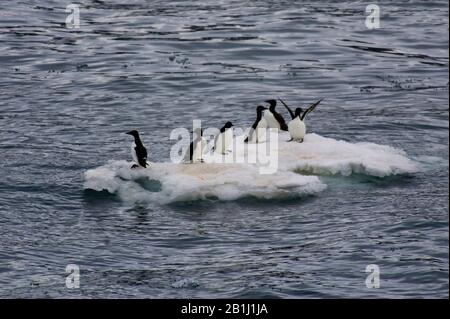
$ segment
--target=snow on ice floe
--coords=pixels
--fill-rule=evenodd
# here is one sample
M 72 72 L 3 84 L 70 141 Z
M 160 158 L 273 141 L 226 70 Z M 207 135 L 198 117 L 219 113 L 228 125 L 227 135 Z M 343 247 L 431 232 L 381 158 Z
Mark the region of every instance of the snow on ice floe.
M 241 164 L 192 164 L 152 163 L 150 169 L 130 169 L 131 163 L 126 161 L 110 161 L 106 165 L 86 171 L 84 188 L 99 191 L 105 190 L 110 193 L 119 195 L 122 200 L 132 202 L 151 202 L 168 203 L 180 201 L 189 201 L 213 198 L 221 200 L 234 200 L 245 197 L 252 197 L 268 199 L 296 197 L 320 192 L 327 187 L 315 176 L 306 176 L 286 171 L 271 175 L 260 174 L 256 166 Z
M 401 174 L 410 174 L 418 171 L 418 164 L 408 158 L 404 151 L 389 146 L 370 143 L 352 143 L 325 137 L 315 134 L 307 134 L 303 143 L 287 142 L 289 134 L 283 131 L 278 137 L 276 171 L 272 174 L 261 174 L 259 165 L 244 162 L 249 154 L 259 153 L 262 144 L 244 144 L 242 136 L 237 137 L 234 152 L 225 157 L 232 157 L 235 163 L 212 163 L 218 159 L 217 155 L 205 155 L 206 163 L 198 164 L 152 163 L 149 169 L 130 169 L 132 163 L 125 161 L 110 161 L 105 165 L 86 171 L 84 188 L 116 194 L 124 201 L 137 202 L 151 202 L 168 203 L 180 201 L 191 201 L 212 198 L 222 200 L 234 200 L 245 197 L 252 197 L 270 199 L 296 197 L 320 192 L 326 188 L 317 175 L 340 175 L 363 174 L 379 177 Z
M 419 168 L 417 163 L 409 159 L 404 151 L 393 147 L 371 143 L 353 143 L 324 137 L 317 134 L 307 134 L 302 144 L 294 141 L 287 142 L 290 138 L 289 133 L 285 132 L 281 132 L 278 137 L 278 143 L 276 147 L 277 152 L 277 171 L 291 171 L 302 173 L 321 175 L 342 175 L 347 176 L 353 174 L 362 174 L 379 177 L 402 174 L 407 174 L 417 172 Z M 264 147 L 264 143 L 243 145 L 243 137 L 237 137 L 234 155 L 238 162 L 243 161 L 248 158 L 248 154 L 263 154 L 253 156 L 259 158 L 264 158 L 267 151 Z M 217 159 L 216 155 L 211 158 Z M 207 156 L 206 161 L 210 160 Z
M 320 175 L 334 175 L 338 174 L 347 176 L 353 174 L 362 174 L 379 177 L 384 177 L 392 175 L 416 173 L 419 169 L 418 164 L 407 157 L 405 152 L 399 149 L 389 146 L 363 142 L 357 143 L 352 143 L 325 137 L 315 134 L 307 134 L 303 143 L 300 143 L 280 141 L 279 152 L 279 157 L 280 165 L 283 169 Z

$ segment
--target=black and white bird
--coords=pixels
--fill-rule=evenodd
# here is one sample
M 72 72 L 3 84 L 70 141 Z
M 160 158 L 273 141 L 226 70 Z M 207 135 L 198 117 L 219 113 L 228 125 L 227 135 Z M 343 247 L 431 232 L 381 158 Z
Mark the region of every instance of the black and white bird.
M 193 133 L 194 133 L 194 138 L 192 142 L 190 144 L 188 152 L 186 152 L 185 158 L 184 162 L 193 163 L 202 163 L 204 162 L 203 155 L 207 144 L 205 139 L 203 137 L 203 129 L 201 129 L 197 128 Z
M 288 131 L 288 127 L 285 121 L 281 115 L 277 112 L 276 112 L 275 108 L 277 104 L 276 100 L 272 99 L 264 101 L 270 104 L 268 111 L 264 111 L 264 118 L 266 119 L 268 128 L 276 128 L 279 130 Z
M 249 134 L 245 140 L 243 141 L 246 143 L 251 142 L 255 143 L 259 143 L 259 141 L 265 132 L 264 132 L 267 127 L 267 122 L 262 114 L 268 109 L 260 105 L 256 108 L 257 113 L 257 117 L 250 130 Z
M 303 142 L 304 137 L 306 133 L 306 126 L 304 122 L 305 117 L 315 109 L 320 103 L 323 99 L 320 100 L 310 105 L 305 111 L 300 107 L 295 109 L 294 113 L 287 104 L 283 100 L 279 99 L 282 104 L 286 107 L 290 114 L 292 119 L 288 124 L 288 130 L 292 139 L 288 141 L 292 141 Z
M 233 129 L 232 131 L 233 124 L 229 121 L 225 123 L 225 125 L 220 129 L 220 133 L 216 136 L 213 149 L 214 152 L 224 155 L 228 152 L 230 151 L 228 147 L 232 144 L 233 136 Z
M 142 142 L 139 135 L 138 131 L 134 130 L 127 132 L 126 134 L 132 135 L 134 137 L 134 141 L 131 146 L 131 151 L 132 157 L 135 163 L 131 168 L 136 168 L 140 167 L 145 168 L 149 165 L 147 162 L 147 151 Z

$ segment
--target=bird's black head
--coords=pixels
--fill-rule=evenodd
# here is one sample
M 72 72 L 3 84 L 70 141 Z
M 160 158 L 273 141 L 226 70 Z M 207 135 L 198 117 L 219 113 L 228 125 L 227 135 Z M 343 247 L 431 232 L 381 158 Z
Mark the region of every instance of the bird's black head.
M 296 108 L 295 111 L 295 116 L 300 116 L 303 111 L 304 110 L 300 107 L 298 108 Z
M 266 107 L 259 105 L 257 108 L 257 112 L 258 114 L 262 114 L 263 111 L 267 109 Z
M 203 129 L 201 128 L 196 128 L 190 132 L 197 138 L 201 138 L 203 135 Z
M 233 124 L 229 121 L 225 123 L 224 128 L 229 128 L 233 127 Z
M 270 109 L 272 111 L 274 111 L 277 103 L 275 99 L 268 99 L 270 100 L 266 100 L 265 102 L 270 104 L 269 110 Z
M 139 137 L 139 134 L 137 130 L 132 130 L 128 132 L 126 132 L 126 134 L 131 135 L 136 138 Z

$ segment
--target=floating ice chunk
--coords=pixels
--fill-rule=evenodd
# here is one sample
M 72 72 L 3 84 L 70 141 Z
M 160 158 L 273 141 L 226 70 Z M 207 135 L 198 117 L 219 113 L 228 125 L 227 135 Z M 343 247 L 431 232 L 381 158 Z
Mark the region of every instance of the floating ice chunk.
M 188 201 L 212 198 L 222 200 L 234 200 L 245 197 L 254 197 L 267 199 L 297 197 L 303 195 L 317 193 L 327 188 L 316 176 L 305 176 L 287 171 L 269 175 L 262 175 L 255 166 L 244 164 L 188 164 L 154 163 L 147 169 L 130 169 L 131 163 L 124 161 L 110 161 L 108 164 L 85 172 L 85 179 L 84 188 L 99 191 L 105 190 L 113 194 L 119 195 L 123 201 L 138 202 L 151 202 L 168 203 L 180 201 Z M 143 179 L 161 184 L 160 190 L 150 191 L 139 182 Z

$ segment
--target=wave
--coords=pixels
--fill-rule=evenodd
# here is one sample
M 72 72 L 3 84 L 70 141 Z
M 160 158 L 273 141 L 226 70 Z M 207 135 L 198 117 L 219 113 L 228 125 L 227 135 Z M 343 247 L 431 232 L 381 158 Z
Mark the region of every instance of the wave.
M 148 169 L 130 169 L 132 163 L 122 160 L 109 162 L 104 165 L 85 172 L 84 188 L 99 191 L 107 191 L 120 197 L 123 201 L 135 203 L 157 202 L 164 204 L 175 202 L 211 199 L 227 201 L 248 197 L 267 199 L 282 199 L 314 194 L 322 191 L 327 187 L 316 175 L 349 175 L 353 173 L 382 177 L 392 175 L 413 173 L 419 170 L 418 164 L 407 158 L 403 151 L 389 146 L 367 143 L 351 143 L 324 137 L 316 134 L 307 134 L 303 143 L 287 142 L 290 134 L 283 132 L 279 135 L 277 147 L 277 171 L 273 174 L 261 174 L 260 165 L 244 163 L 245 158 L 261 149 L 261 144 L 244 145 L 242 136 L 236 138 L 234 152 L 226 156 L 235 158 L 235 163 L 214 163 L 218 156 L 205 156 L 205 163 L 197 164 L 152 163 Z

